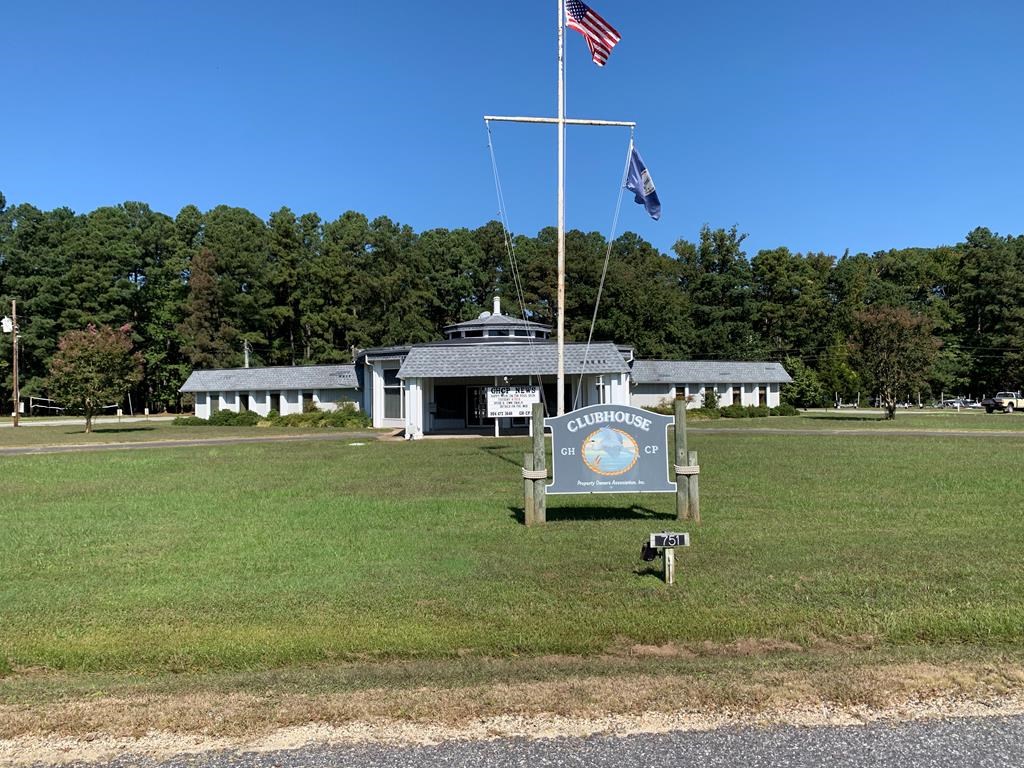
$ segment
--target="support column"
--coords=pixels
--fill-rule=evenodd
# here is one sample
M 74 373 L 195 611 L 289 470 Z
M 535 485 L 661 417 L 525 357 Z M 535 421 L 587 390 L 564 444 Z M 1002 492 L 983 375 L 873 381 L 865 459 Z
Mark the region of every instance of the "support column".
M 532 526 L 536 522 L 535 517 L 535 480 L 529 476 L 534 472 L 534 457 L 532 452 L 524 454 L 523 474 L 524 480 L 524 524 L 528 527 Z
M 701 520 L 699 496 L 699 465 L 697 452 L 693 451 L 688 451 L 688 467 L 697 469 L 698 471 L 688 475 L 686 479 L 688 482 L 688 496 L 690 517 L 695 523 L 699 524 Z
M 675 441 L 674 462 L 677 467 L 686 466 L 688 461 L 686 426 L 686 400 L 677 396 L 674 402 L 675 430 Z M 689 487 L 688 478 L 676 470 L 674 473 L 677 486 L 676 501 L 677 520 L 684 520 L 689 519 Z
M 532 417 L 533 431 L 533 468 L 535 472 L 543 472 L 543 479 L 534 479 L 534 521 L 538 524 L 546 524 L 546 464 L 544 418 L 544 407 L 542 403 L 534 403 Z

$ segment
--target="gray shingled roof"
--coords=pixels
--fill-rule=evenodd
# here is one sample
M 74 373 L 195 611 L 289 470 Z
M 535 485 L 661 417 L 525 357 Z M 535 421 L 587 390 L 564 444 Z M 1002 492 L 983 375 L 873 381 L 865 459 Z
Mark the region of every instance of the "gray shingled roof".
M 533 329 L 551 331 L 551 326 L 501 314 L 487 314 L 487 316 L 449 325 L 444 328 L 446 332 L 458 329 L 467 329 L 493 327 L 504 327 L 520 329 Z
M 310 366 L 218 369 L 193 371 L 179 391 L 184 392 L 212 392 L 235 391 L 332 389 L 359 389 L 354 365 L 320 365 Z
M 792 379 L 780 363 L 774 362 L 675 361 L 636 360 L 633 365 L 631 376 L 636 384 L 663 383 L 709 383 L 790 383 Z
M 496 344 L 416 346 L 411 349 L 398 374 L 399 378 L 461 378 L 491 376 L 557 375 L 557 344 L 545 341 L 541 342 L 514 344 L 506 343 Z M 565 349 L 565 374 L 596 373 L 622 373 L 630 370 L 614 344 L 603 342 L 591 345 L 584 370 L 583 362 L 586 344 L 566 344 Z

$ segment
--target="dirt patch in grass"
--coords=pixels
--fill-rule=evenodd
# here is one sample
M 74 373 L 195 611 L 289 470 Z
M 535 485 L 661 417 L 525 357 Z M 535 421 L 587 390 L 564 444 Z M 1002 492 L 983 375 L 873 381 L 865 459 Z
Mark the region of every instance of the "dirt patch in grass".
M 707 641 L 696 643 L 633 644 L 621 639 L 613 645 L 609 653 L 614 656 L 628 655 L 646 657 L 676 658 L 717 657 L 751 657 L 792 653 L 861 651 L 871 649 L 875 644 L 875 639 L 869 636 L 860 636 L 835 640 L 813 639 L 805 646 L 793 642 L 771 638 L 743 638 L 726 644 Z
M 473 685 L 366 688 L 361 690 L 303 693 L 290 686 L 230 692 L 212 690 L 64 697 L 36 703 L 0 704 L 0 764 L 105 759 L 115 754 L 135 753 L 156 757 L 215 749 L 264 750 L 297 747 L 311 742 L 344 743 L 371 741 L 423 744 L 455 739 L 481 739 L 516 736 L 538 738 L 605 733 L 621 734 L 706 729 L 739 724 L 857 724 L 880 720 L 1024 713 L 1024 663 L 912 663 L 816 670 L 759 670 L 752 666 L 703 675 L 682 673 L 585 675 L 518 683 L 491 681 Z

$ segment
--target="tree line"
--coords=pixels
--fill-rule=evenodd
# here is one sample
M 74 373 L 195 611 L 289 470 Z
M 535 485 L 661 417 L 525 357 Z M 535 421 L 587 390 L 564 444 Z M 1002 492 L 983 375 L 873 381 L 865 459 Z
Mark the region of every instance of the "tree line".
M 440 339 L 445 325 L 474 318 L 499 294 L 508 313 L 520 314 L 512 271 L 520 276 L 525 310 L 531 319 L 554 325 L 556 306 L 556 229 L 510 237 L 516 270 L 511 267 L 504 229 L 495 221 L 474 229 L 433 229 L 419 233 L 384 216 L 372 220 L 351 210 L 331 221 L 281 208 L 265 220 L 243 208 L 220 206 L 204 212 L 189 204 L 172 217 L 137 201 L 78 214 L 65 207 L 45 212 L 29 204 L 8 205 L 0 194 L 0 295 L 6 308 L 16 298 L 21 336 L 20 374 L 22 395 L 47 396 L 49 365 L 62 334 L 95 325 L 131 328 L 132 339 L 144 362 L 144 377 L 131 391 L 135 408 L 180 408 L 178 389 L 192 369 L 241 366 L 246 345 L 254 365 L 296 365 L 350 361 L 359 349 Z M 631 232 L 615 239 L 594 338 L 634 345 L 638 358 L 781 360 L 799 381 L 793 389 L 805 403 L 870 394 L 877 382 L 861 353 L 868 316 L 883 309 L 901 309 L 935 344 L 924 375 L 912 383 L 925 398 L 953 392 L 978 395 L 1020 386 L 1024 378 L 1024 236 L 1002 236 L 978 227 L 959 244 L 855 254 L 794 253 L 784 246 L 747 255 L 739 229 L 703 227 L 696 242 L 679 239 L 667 255 Z M 608 244 L 600 233 L 567 232 L 566 329 L 569 340 L 586 340 Z M 0 355 L 9 409 L 11 385 L 9 342 Z

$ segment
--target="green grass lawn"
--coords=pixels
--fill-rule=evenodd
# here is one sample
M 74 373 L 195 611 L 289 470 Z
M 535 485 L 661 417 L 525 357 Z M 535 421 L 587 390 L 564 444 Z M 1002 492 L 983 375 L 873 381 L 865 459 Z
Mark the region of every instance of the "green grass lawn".
M 921 431 L 1010 431 L 1024 433 L 1024 414 L 987 414 L 982 410 L 963 410 L 958 413 L 952 410 L 915 410 L 897 411 L 895 420 L 885 420 L 880 411 L 833 410 L 801 412 L 798 416 L 761 418 L 722 418 L 714 420 L 692 420 L 690 426 L 695 428 L 794 429 L 836 430 Z
M 343 431 L 334 429 L 281 427 L 177 426 L 167 421 L 153 422 L 102 423 L 95 425 L 92 433 L 85 433 L 83 425 L 72 424 L 56 426 L 27 426 L 0 429 L 0 448 L 58 445 L 85 445 L 175 440 L 186 440 L 237 437 L 266 437 Z M 383 430 L 364 430 L 368 432 Z
M 679 562 L 679 583 L 670 588 L 639 557 L 640 544 L 650 531 L 676 527 L 671 495 L 550 497 L 547 527 L 528 529 L 519 523 L 522 487 L 518 467 L 527 439 L 288 444 L 8 457 L 0 481 L 0 667 L 139 672 L 242 670 L 341 660 L 601 653 L 635 643 L 724 644 L 747 640 L 902 649 L 962 644 L 993 649 L 1016 647 L 1024 637 L 1024 524 L 1019 442 L 1014 438 L 721 434 L 693 432 L 689 445 L 700 452 L 703 524 Z

